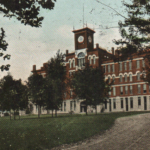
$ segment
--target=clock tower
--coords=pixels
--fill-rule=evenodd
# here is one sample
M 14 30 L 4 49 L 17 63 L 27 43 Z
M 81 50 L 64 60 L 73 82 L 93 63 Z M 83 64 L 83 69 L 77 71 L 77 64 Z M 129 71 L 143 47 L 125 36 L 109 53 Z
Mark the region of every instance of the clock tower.
M 87 27 L 86 28 L 78 29 L 80 30 L 75 30 L 73 31 L 74 35 L 75 45 L 75 50 L 78 50 L 87 48 L 91 50 L 93 50 L 94 46 L 94 36 L 93 36 L 95 32 L 95 31 Z

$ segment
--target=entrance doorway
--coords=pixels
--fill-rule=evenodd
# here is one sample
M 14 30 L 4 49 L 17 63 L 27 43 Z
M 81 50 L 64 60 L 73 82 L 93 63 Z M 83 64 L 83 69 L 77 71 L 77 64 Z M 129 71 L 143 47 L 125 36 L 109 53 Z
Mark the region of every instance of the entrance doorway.
M 109 110 L 111 113 L 111 99 L 109 99 Z
M 148 97 L 144 96 L 144 110 L 147 110 L 147 98 Z
M 128 111 L 128 98 L 125 98 L 126 104 L 126 111 Z

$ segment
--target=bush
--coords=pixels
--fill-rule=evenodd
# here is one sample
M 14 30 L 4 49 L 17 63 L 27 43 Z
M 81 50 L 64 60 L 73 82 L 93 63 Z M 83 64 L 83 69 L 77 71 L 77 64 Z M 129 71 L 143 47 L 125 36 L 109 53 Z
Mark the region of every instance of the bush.
M 72 114 L 70 115 L 74 114 L 74 111 L 70 111 L 69 114 Z

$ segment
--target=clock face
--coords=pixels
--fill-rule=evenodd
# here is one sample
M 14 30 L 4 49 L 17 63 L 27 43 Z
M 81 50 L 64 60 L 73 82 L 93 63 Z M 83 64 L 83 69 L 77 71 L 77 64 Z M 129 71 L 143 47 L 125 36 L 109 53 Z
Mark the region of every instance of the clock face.
M 78 39 L 79 44 L 80 43 L 84 41 L 84 37 L 83 36 L 79 36 Z
M 92 40 L 91 36 L 88 36 L 88 40 L 90 44 L 92 41 Z

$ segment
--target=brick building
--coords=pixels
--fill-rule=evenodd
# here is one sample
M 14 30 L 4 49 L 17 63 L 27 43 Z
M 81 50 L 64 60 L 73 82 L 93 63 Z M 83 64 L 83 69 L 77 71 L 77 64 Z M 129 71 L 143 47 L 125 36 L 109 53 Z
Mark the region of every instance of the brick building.
M 140 54 L 133 54 L 132 56 L 122 59 L 120 53 L 119 55 L 119 50 L 115 50 L 112 47 L 112 54 L 99 46 L 97 43 L 94 49 L 94 35 L 95 31 L 87 27 L 78 30 L 74 30 L 73 33 L 74 33 L 75 51 L 71 53 L 66 49 L 66 60 L 65 64 L 68 78 L 74 72 L 80 69 L 84 69 L 84 63 L 88 62 L 91 66 L 96 67 L 103 67 L 105 74 L 105 79 L 107 79 L 111 82 L 114 79 L 114 83 L 112 86 L 112 90 L 109 94 L 110 96 L 106 103 L 98 106 L 97 110 L 100 112 L 103 110 L 106 112 L 127 111 L 150 110 L 150 89 L 149 85 L 142 81 L 141 76 L 143 71 L 143 67 L 145 67 L 145 60 L 142 58 L 146 55 L 146 51 Z M 85 112 L 85 107 L 84 100 L 76 100 L 72 98 L 72 94 L 73 94 L 71 89 L 69 89 L 69 94 L 65 92 L 65 99 L 64 99 L 59 112 L 66 113 L 70 111 L 74 111 L 76 113 Z M 37 70 L 34 64 L 32 72 L 37 72 L 45 77 L 46 64 L 44 63 L 42 69 Z M 95 111 L 92 107 L 88 107 L 88 112 L 93 112 Z

